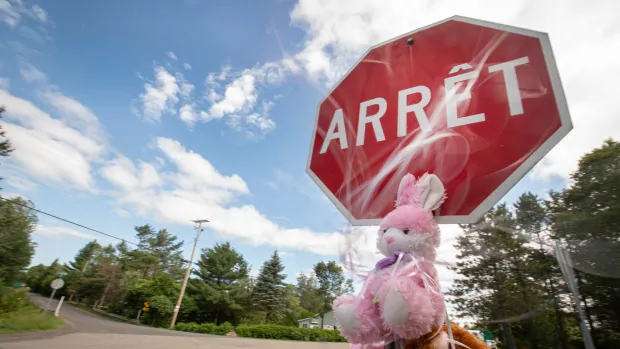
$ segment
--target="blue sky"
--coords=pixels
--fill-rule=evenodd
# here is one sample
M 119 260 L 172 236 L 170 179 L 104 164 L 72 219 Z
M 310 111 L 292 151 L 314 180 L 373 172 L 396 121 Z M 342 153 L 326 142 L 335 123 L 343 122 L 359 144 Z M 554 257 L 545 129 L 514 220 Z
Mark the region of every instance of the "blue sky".
M 536 12 L 525 11 L 535 5 L 541 12 L 549 5 L 517 1 L 507 10 L 483 1 L 460 7 L 441 1 L 430 7 L 398 0 L 392 9 L 363 0 L 338 4 L 319 0 L 203 1 L 48 2 L 0 0 L 0 103 L 8 107 L 3 126 L 17 149 L 10 159 L 2 163 L 3 196 L 20 195 L 32 200 L 40 209 L 132 241 L 134 226 L 149 223 L 158 228 L 166 228 L 186 242 L 185 253 L 188 257 L 194 233 L 190 219 L 211 219 L 198 246 L 207 247 L 218 241 L 230 241 L 257 270 L 276 247 L 283 253 L 290 281 L 320 260 L 337 258 L 338 231 L 345 221 L 304 172 L 317 103 L 352 62 L 370 45 L 456 13 L 550 32 L 571 106 L 576 130 L 505 198 L 510 202 L 527 189 L 538 194 L 563 187 L 579 156 L 607 137 L 617 135 L 620 125 L 608 123 L 613 109 L 604 94 L 594 110 L 584 111 L 590 86 L 619 65 L 604 58 L 619 45 L 612 40 L 619 27 L 597 6 L 587 9 L 613 33 L 601 35 L 586 18 L 571 26 L 572 10 L 562 10 L 553 21 L 542 20 Z M 96 234 L 41 215 L 35 239 L 39 246 L 33 263 L 70 260 L 90 238 L 112 243 Z M 573 59 L 574 32 L 586 28 L 595 39 L 583 44 L 598 57 L 598 64 L 583 66 Z M 599 116 L 596 122 L 583 122 L 593 112 Z M 446 234 L 458 234 L 456 227 L 446 227 Z M 362 247 L 372 256 L 372 241 Z M 600 125 L 605 125 L 610 134 L 602 135 Z M 455 255 L 449 247 L 444 250 L 446 256 Z M 560 156 L 560 151 L 570 152 L 571 156 Z

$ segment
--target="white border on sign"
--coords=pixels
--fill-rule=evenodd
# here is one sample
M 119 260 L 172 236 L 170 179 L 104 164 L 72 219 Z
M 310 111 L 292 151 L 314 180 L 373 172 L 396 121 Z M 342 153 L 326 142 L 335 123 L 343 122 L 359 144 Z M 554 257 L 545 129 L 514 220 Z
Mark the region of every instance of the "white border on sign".
M 354 226 L 380 225 L 381 219 L 356 219 L 351 214 L 312 171 L 310 167 L 316 134 L 320 108 L 327 98 L 358 65 L 368 53 L 374 49 L 424 30 L 451 21 L 456 21 L 485 27 L 532 37 L 539 39 L 545 60 L 561 121 L 561 127 L 529 157 L 494 191 L 469 215 L 453 216 L 440 216 L 436 217 L 439 224 L 460 224 L 475 223 L 507 194 L 543 157 L 567 135 L 573 127 L 567 103 L 548 34 L 532 30 L 460 16 L 453 16 L 407 33 L 370 47 L 318 104 L 307 164 L 306 172 L 335 206 L 347 219 Z

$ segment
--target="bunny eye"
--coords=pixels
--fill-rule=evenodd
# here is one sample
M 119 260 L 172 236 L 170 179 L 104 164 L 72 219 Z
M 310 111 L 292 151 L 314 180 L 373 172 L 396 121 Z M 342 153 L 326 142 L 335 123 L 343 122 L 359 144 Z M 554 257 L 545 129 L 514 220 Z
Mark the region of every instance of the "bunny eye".
M 403 230 L 404 235 L 405 234 L 408 234 L 410 231 L 411 230 L 407 228 Z
M 386 233 L 387 231 L 387 229 L 385 229 L 384 228 L 383 233 Z

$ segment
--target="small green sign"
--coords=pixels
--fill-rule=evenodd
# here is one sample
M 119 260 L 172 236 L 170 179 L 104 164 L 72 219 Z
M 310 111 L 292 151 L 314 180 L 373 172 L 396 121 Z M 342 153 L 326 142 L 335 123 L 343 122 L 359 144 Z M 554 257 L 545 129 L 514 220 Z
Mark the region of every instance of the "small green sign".
M 485 331 L 482 331 L 484 339 L 485 340 L 493 340 L 494 338 L 493 334 L 492 332 L 488 330 L 483 330 Z
M 20 288 L 22 285 L 22 283 L 18 282 L 16 282 L 13 284 L 14 288 Z

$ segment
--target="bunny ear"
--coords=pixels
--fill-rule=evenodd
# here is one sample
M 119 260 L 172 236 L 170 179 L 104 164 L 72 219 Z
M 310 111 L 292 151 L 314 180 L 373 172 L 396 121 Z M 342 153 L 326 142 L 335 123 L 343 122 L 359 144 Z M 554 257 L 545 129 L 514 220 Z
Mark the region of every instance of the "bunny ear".
M 430 174 L 424 174 L 418 181 L 416 186 L 420 187 L 422 190 L 420 194 L 420 203 L 423 209 L 429 211 L 433 211 L 439 208 L 439 207 L 445 200 L 445 189 L 440 179 L 436 175 Z
M 415 177 L 411 174 L 406 174 L 401 180 L 398 190 L 396 202 L 396 206 L 407 205 L 413 204 L 417 201 L 416 194 L 416 188 L 415 183 L 416 185 Z

